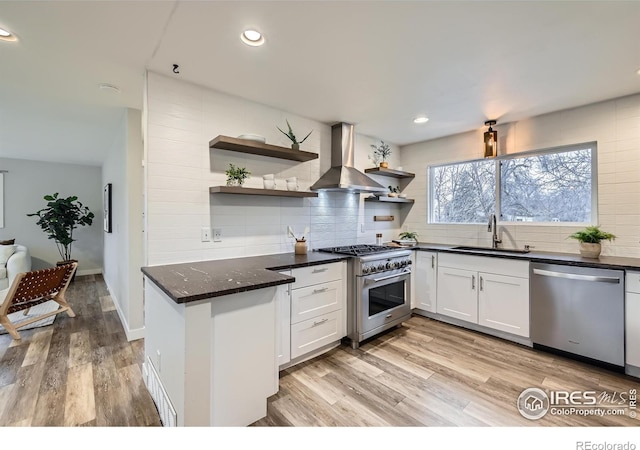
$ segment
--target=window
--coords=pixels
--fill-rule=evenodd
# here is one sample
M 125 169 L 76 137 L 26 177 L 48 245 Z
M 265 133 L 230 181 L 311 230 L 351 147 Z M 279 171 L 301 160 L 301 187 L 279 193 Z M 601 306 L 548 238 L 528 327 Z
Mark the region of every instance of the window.
M 430 223 L 485 223 L 491 213 L 498 211 L 503 222 L 529 222 L 596 223 L 596 170 L 595 143 L 504 156 L 491 160 L 482 160 L 429 167 L 430 205 Z

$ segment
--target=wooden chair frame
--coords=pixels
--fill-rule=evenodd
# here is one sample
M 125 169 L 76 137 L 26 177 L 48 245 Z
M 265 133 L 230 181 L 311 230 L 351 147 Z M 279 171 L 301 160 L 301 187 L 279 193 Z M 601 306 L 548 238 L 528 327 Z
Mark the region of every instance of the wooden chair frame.
M 65 298 L 66 290 L 77 268 L 77 261 L 52 268 L 20 273 L 15 278 L 0 308 L 0 323 L 15 340 L 21 339 L 17 329 L 60 313 L 66 312 L 70 318 L 76 316 Z M 30 307 L 52 300 L 61 305 L 57 310 L 32 318 L 15 325 L 9 320 L 8 315 L 23 310 L 25 315 L 29 312 Z

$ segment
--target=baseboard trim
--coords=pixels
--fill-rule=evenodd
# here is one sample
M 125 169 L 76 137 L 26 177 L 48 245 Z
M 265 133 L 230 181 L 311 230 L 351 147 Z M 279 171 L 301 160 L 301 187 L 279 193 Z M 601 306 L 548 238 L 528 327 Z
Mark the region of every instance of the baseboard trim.
M 130 329 L 127 321 L 124 316 L 119 303 L 116 296 L 113 294 L 114 290 L 110 286 L 107 280 L 105 278 L 105 283 L 112 299 L 126 335 L 128 342 L 144 338 L 144 327 L 134 329 Z
M 76 272 L 76 276 L 80 276 L 95 275 L 102 274 L 102 270 L 103 269 L 100 268 L 96 269 L 91 269 L 77 270 Z

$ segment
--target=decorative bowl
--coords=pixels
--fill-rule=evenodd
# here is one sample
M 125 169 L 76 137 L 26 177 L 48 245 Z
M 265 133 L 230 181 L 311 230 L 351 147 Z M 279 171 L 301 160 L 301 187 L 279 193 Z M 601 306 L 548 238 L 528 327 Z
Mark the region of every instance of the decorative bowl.
M 262 143 L 266 143 L 266 138 L 262 136 L 254 134 L 243 134 L 237 137 L 240 139 L 242 139 L 254 141 Z

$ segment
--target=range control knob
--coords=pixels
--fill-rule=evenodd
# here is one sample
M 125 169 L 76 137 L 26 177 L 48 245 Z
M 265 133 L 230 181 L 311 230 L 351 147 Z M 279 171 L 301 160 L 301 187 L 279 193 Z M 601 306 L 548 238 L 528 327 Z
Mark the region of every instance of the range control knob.
M 409 259 L 408 261 L 407 259 L 407 265 L 411 265 L 412 263 L 413 262 Z
M 378 266 L 378 271 L 384 271 L 385 269 L 385 265 L 384 263 L 380 263 Z
M 400 268 L 401 264 L 401 262 L 397 261 L 396 260 L 393 264 L 394 269 L 396 269 Z
M 407 262 L 406 260 L 402 260 L 400 263 L 400 267 L 404 268 L 405 267 L 407 266 Z
M 385 266 L 387 270 L 389 270 L 393 268 L 393 263 L 390 261 L 388 261 Z
M 371 267 L 369 266 L 364 266 L 362 269 L 362 273 L 365 274 L 365 275 L 370 273 L 371 271 Z

